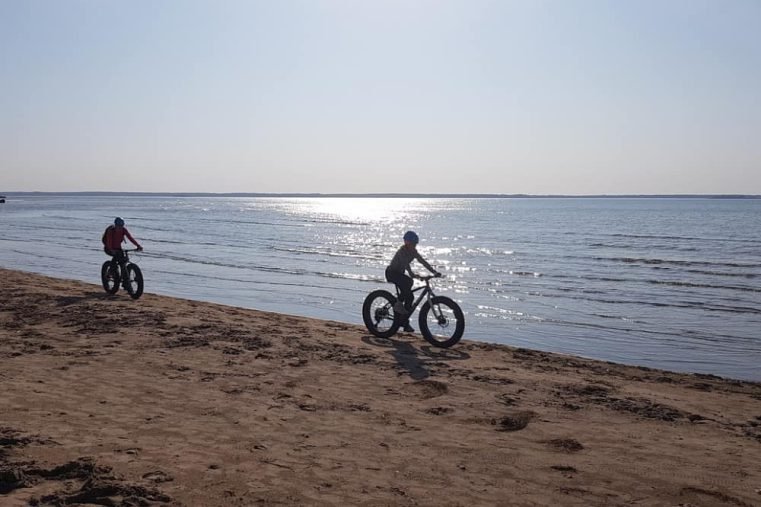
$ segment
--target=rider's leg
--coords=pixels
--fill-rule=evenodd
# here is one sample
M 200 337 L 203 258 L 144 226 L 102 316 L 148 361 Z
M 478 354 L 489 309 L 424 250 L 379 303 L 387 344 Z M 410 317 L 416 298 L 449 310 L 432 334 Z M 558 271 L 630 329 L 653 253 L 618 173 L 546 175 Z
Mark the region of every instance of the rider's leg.
M 412 333 L 415 331 L 412 327 L 409 322 L 411 315 L 412 307 L 414 296 L 411 290 L 413 284 L 413 280 L 405 275 L 401 275 L 407 280 L 403 280 L 403 284 L 399 284 L 401 295 L 400 297 L 403 302 L 406 314 L 402 323 L 402 327 L 405 332 Z
M 404 275 L 401 275 L 405 278 L 402 284 L 400 284 L 401 294 L 401 298 L 403 302 L 408 313 L 411 311 L 414 298 L 412 290 L 413 283 L 412 279 Z
M 116 266 L 121 264 L 120 261 L 119 250 L 113 250 L 104 248 L 105 253 L 111 257 L 111 259 L 112 265 L 115 270 Z
M 412 307 L 414 297 L 412 292 L 413 280 L 404 274 L 387 270 L 386 273 L 386 280 L 398 286 L 401 292 L 400 299 L 404 305 L 405 309 L 409 312 Z
M 394 272 L 387 270 L 386 273 L 386 280 L 393 283 L 400 289 L 400 302 L 404 305 L 402 309 L 394 308 L 398 313 L 402 314 L 405 318 L 402 324 L 403 328 L 406 332 L 414 332 L 414 329 L 410 326 L 409 321 L 414 296 L 411 289 L 413 284 L 413 280 L 402 273 Z M 404 312 L 401 311 L 403 308 Z
M 120 272 L 123 279 L 121 280 L 122 284 L 126 289 L 127 280 L 126 257 L 123 250 L 113 250 L 113 259 L 119 264 L 120 268 Z

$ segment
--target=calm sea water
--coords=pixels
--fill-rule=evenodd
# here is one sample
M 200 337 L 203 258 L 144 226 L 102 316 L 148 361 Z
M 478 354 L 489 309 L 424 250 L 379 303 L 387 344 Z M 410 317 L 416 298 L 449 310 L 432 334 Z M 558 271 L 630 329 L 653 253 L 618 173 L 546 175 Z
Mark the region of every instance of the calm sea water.
M 660 368 L 761 381 L 761 200 L 671 199 L 509 199 L 254 198 L 151 196 L 13 196 L 0 207 L 0 266 L 98 283 L 103 256 L 100 235 L 116 214 L 125 217 L 129 229 L 145 247 L 145 253 L 133 257 L 143 269 L 148 292 L 361 324 L 361 304 L 367 292 L 386 285 L 382 273 L 407 229 L 415 229 L 422 238 L 419 250 L 446 275 L 435 288 L 461 303 L 466 315 L 466 338 Z

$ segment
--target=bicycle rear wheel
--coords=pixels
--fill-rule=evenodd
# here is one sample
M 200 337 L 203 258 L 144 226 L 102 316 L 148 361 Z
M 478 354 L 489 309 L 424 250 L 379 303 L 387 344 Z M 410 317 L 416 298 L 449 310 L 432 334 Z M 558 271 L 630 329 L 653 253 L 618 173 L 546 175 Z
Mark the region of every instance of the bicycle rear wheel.
M 118 291 L 120 279 L 118 269 L 113 261 L 105 261 L 102 266 L 101 271 L 101 279 L 104 290 L 109 294 L 114 294 Z
M 446 297 L 437 296 L 424 304 L 420 311 L 419 318 L 419 324 L 422 335 L 433 346 L 444 348 L 451 347 L 460 341 L 464 332 L 464 315 L 458 304 L 451 299 Z
M 369 332 L 374 335 L 381 338 L 388 338 L 394 335 L 397 331 L 400 325 L 395 317 L 395 313 L 393 307 L 397 300 L 392 294 L 384 290 L 377 290 L 370 293 L 366 298 L 363 305 L 362 313 L 364 322 Z
M 125 282 L 127 291 L 133 299 L 137 299 L 143 294 L 144 283 L 142 273 L 140 269 L 137 265 L 131 263 L 127 265 L 127 274 Z

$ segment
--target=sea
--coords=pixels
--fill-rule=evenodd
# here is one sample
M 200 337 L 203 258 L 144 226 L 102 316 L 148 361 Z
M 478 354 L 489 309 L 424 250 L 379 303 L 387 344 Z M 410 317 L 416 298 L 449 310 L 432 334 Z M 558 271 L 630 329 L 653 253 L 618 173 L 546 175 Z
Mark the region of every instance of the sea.
M 453 298 L 464 308 L 467 339 L 568 354 L 654 368 L 761 381 L 761 199 L 676 198 L 252 197 L 160 195 L 30 195 L 11 195 L 0 207 L 0 266 L 99 284 L 100 266 L 105 259 L 100 235 L 116 216 L 124 217 L 129 231 L 143 244 L 145 251 L 131 256 L 144 272 L 146 292 L 362 325 L 361 308 L 365 295 L 378 288 L 394 289 L 384 278 L 384 268 L 401 244 L 404 231 L 415 230 L 421 238 L 419 252 L 445 275 L 434 283 L 435 293 Z

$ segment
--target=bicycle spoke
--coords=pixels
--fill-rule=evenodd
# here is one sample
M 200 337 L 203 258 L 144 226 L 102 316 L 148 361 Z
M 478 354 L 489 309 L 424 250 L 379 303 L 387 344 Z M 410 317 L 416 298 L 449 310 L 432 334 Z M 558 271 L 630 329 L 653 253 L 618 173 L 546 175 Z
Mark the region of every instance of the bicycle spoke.
M 428 329 L 433 337 L 438 341 L 445 341 L 450 339 L 455 333 L 457 329 L 457 317 L 453 309 L 446 304 L 436 304 L 431 305 L 431 310 L 428 314 L 426 319 Z

